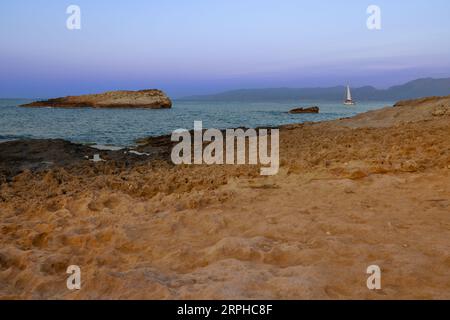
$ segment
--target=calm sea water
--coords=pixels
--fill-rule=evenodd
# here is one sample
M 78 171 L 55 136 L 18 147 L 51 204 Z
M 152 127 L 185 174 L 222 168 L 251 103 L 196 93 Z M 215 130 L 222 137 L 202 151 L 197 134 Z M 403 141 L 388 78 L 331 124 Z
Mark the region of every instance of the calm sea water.
M 204 128 L 222 128 L 274 126 L 285 124 L 327 120 L 351 116 L 359 113 L 394 104 L 388 101 L 360 102 L 354 107 L 343 106 L 341 102 L 310 102 L 306 101 L 266 102 L 216 102 L 174 101 L 173 109 L 165 110 L 127 109 L 92 109 L 88 108 L 72 109 L 42 108 L 22 108 L 17 106 L 30 100 L 0 100 L 0 141 L 30 138 L 61 138 L 72 142 L 120 146 L 131 146 L 135 144 L 135 140 L 143 137 L 168 134 L 177 129 L 193 129 L 194 120 L 202 120 Z M 296 106 L 318 105 L 321 110 L 320 114 L 291 115 L 286 112 Z

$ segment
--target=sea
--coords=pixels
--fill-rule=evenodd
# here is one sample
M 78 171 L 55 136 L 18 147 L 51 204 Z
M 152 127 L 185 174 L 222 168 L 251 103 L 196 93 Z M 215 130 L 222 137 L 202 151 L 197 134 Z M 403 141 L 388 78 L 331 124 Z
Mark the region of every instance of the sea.
M 221 129 L 243 127 L 249 128 L 264 127 L 273 127 L 286 124 L 309 122 L 315 122 L 353 116 L 367 111 L 393 105 L 393 101 L 375 101 L 359 102 L 354 106 L 344 106 L 341 101 L 292 101 L 260 102 L 236 101 L 232 102 L 214 101 L 196 101 L 174 100 L 172 109 L 153 110 L 149 109 L 104 109 L 82 108 L 69 109 L 55 108 L 24 108 L 19 106 L 34 100 L 16 99 L 0 99 L 0 142 L 22 139 L 62 139 L 83 144 L 116 147 L 132 147 L 136 145 L 136 140 L 142 138 L 169 134 L 178 129 L 193 129 L 194 121 L 203 121 L 203 128 L 214 128 Z M 288 111 L 299 106 L 320 106 L 320 114 L 289 114 Z

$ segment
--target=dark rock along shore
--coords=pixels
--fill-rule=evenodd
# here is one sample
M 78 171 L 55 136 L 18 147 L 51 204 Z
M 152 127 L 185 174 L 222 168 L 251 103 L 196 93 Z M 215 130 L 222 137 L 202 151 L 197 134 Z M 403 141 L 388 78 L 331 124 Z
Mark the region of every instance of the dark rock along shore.
M 102 160 L 111 161 L 120 167 L 125 167 L 148 161 L 158 160 L 169 161 L 172 144 L 169 136 L 160 136 L 162 137 L 146 138 L 146 143 L 134 149 L 123 149 L 115 151 L 107 150 L 101 150 L 84 145 L 74 143 L 60 139 L 49 139 L 19 140 L 0 143 L 0 183 L 8 181 L 18 174 L 26 170 L 34 172 L 50 169 L 54 167 L 62 167 L 83 166 L 92 162 L 88 161 L 98 154 Z M 143 153 L 142 155 L 131 152 L 132 150 Z

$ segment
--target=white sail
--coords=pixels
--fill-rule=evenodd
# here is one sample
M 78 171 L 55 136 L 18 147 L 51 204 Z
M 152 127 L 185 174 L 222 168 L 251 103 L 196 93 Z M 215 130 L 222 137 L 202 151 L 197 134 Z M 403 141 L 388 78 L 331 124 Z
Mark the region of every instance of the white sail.
M 352 99 L 352 97 L 350 87 L 351 86 L 347 85 L 346 92 L 346 98 L 344 102 L 345 105 L 355 105 L 355 103 Z
M 347 101 L 351 101 L 352 100 L 351 91 L 349 86 L 347 86 L 347 94 L 346 99 Z

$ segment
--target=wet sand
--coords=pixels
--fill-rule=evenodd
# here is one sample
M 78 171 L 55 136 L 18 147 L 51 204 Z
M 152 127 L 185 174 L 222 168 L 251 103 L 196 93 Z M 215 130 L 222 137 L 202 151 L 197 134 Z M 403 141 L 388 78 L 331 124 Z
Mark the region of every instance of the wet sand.
M 0 143 L 0 298 L 7 299 L 291 299 L 450 299 L 450 97 L 400 103 L 396 106 L 370 112 L 351 118 L 320 123 L 283 126 L 280 133 L 281 173 L 272 177 L 260 177 L 258 168 L 247 166 L 174 166 L 167 159 L 171 147 L 163 137 L 151 139 L 137 150 L 151 153 L 150 157 L 124 155 L 122 151 L 101 153 L 106 162 L 94 163 L 85 159 L 93 150 L 57 140 L 58 153 L 53 141 L 42 141 L 48 153 L 34 141 Z M 80 265 L 82 273 L 82 289 L 74 292 L 66 288 L 66 267 L 72 264 Z M 369 291 L 366 286 L 366 268 L 374 263 L 382 269 L 382 291 Z

